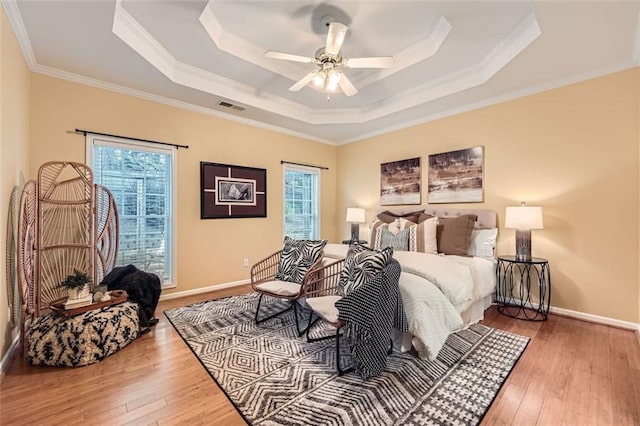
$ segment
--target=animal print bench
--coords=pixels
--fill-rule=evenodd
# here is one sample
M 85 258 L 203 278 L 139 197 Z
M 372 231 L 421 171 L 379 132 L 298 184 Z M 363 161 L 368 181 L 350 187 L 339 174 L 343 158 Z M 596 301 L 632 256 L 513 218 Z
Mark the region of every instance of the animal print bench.
M 125 347 L 137 337 L 139 332 L 139 321 L 138 304 L 125 302 L 120 304 L 108 306 L 103 308 L 90 311 L 71 317 L 64 317 L 52 312 L 41 316 L 34 323 L 27 334 L 27 362 L 33 365 L 60 366 L 82 366 L 97 362 Z

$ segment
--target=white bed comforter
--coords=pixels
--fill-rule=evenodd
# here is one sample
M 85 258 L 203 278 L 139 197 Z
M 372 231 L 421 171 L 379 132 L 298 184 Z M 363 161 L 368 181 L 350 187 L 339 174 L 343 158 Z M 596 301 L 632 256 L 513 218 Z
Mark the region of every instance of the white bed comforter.
M 394 256 L 403 268 L 399 284 L 413 345 L 421 358 L 434 360 L 450 333 L 460 328 L 464 325 L 461 313 L 474 302 L 493 292 L 494 284 L 491 262 L 483 259 L 469 258 L 454 256 L 444 256 L 413 252 L 395 251 Z M 328 244 L 325 248 L 325 257 L 340 259 L 346 256 L 348 246 L 340 244 Z

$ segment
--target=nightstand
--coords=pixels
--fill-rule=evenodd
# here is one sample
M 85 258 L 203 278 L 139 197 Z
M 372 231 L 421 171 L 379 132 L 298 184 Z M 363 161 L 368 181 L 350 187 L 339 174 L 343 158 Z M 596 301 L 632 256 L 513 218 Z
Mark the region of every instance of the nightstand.
M 499 312 L 513 318 L 532 321 L 543 321 L 547 319 L 550 305 L 551 284 L 550 267 L 547 259 L 535 257 L 525 260 L 518 259 L 514 256 L 499 256 L 496 271 L 496 297 Z

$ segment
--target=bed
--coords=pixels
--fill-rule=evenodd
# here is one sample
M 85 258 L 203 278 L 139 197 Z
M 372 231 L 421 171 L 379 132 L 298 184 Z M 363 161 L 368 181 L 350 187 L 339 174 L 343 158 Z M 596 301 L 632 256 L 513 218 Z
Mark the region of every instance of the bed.
M 456 209 L 413 206 L 408 208 L 384 210 L 398 218 L 419 212 L 439 218 L 441 224 L 452 218 L 457 222 L 465 215 L 474 215 L 478 218 L 472 223 L 471 242 L 468 249 L 474 256 L 436 254 L 413 251 L 394 250 L 394 257 L 403 266 L 399 284 L 410 332 L 394 334 L 394 349 L 404 352 L 414 347 L 421 358 L 431 360 L 435 358 L 450 333 L 483 319 L 484 311 L 491 305 L 495 288 L 495 263 L 494 252 L 497 235 L 496 222 L 496 214 L 493 210 L 477 209 Z M 347 244 L 327 244 L 323 255 L 329 259 L 340 259 L 346 256 L 348 248 Z M 370 236 L 377 231 L 378 220 L 370 225 Z M 441 236 L 438 232 L 438 249 L 440 249 Z M 384 212 L 376 212 L 377 217 Z M 370 237 L 370 245 L 374 242 Z

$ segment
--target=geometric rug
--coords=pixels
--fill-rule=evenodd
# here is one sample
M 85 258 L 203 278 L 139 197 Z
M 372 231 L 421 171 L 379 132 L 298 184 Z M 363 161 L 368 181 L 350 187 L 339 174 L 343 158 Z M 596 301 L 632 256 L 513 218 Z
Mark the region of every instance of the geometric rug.
M 253 321 L 258 298 L 255 293 L 199 303 L 165 311 L 167 317 L 198 359 L 250 425 L 474 425 L 480 422 L 509 374 L 528 344 L 529 338 L 477 324 L 450 335 L 435 361 L 420 360 L 414 352 L 389 354 L 385 372 L 364 382 L 355 372 L 339 377 L 335 370 L 335 339 L 306 343 L 306 336 L 297 337 L 293 310 L 257 325 Z M 285 307 L 280 300 L 265 298 L 261 308 L 261 316 Z M 320 321 L 312 329 L 312 337 L 335 332 L 334 328 Z M 351 359 L 346 344 L 341 344 L 341 365 L 348 368 Z M 301 324 L 305 326 L 308 313 L 300 314 Z

